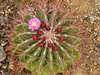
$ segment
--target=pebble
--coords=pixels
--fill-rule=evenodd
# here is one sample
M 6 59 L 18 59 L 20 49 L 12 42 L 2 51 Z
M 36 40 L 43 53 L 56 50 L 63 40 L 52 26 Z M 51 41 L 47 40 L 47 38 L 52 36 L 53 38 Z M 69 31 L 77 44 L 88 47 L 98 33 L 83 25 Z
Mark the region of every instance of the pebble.
M 4 42 L 0 44 L 2 45 L 0 46 L 4 46 L 9 42 Z
M 6 57 L 6 53 L 4 51 L 2 46 L 0 46 L 0 61 L 3 61 Z
M 0 73 L 1 75 L 5 75 L 3 71 L 1 69 Z
M 0 63 L 0 66 L 2 66 L 2 63 Z
M 95 63 L 94 61 L 94 65 L 97 65 L 96 61 Z
M 89 16 L 85 14 L 84 13 L 83 17 L 86 18 Z
M 2 68 L 5 69 L 7 68 L 7 65 L 3 65 Z

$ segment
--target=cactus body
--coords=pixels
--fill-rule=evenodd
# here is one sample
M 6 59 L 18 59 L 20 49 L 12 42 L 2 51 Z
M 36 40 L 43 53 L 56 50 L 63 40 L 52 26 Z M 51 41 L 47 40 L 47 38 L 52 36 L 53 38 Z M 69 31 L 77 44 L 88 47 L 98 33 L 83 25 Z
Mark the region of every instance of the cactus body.
M 37 11 L 33 11 L 37 13 L 34 16 L 30 14 L 24 15 L 24 18 L 21 19 L 25 20 L 20 24 L 16 25 L 15 30 L 14 29 L 15 33 L 13 35 L 14 37 L 13 41 L 12 39 L 14 45 L 17 47 L 13 48 L 13 52 L 18 55 L 19 55 L 19 63 L 23 65 L 21 67 L 25 68 L 32 72 L 33 74 L 37 73 L 39 75 L 43 74 L 44 75 L 53 75 L 57 73 L 57 72 L 61 72 L 63 73 L 64 71 L 67 72 L 69 64 L 70 65 L 72 65 L 80 59 L 80 54 L 78 50 L 78 47 L 82 44 L 81 39 L 80 40 L 77 36 L 77 33 L 81 31 L 80 30 L 77 26 L 74 25 L 75 23 L 72 18 L 64 15 L 59 15 L 63 13 L 57 9 L 57 8 L 54 9 L 48 13 L 47 12 L 46 8 L 41 8 L 43 9 L 38 8 Z M 29 29 L 29 20 L 34 19 L 32 18 L 36 18 L 39 19 L 41 23 L 39 28 L 32 31 L 33 30 Z

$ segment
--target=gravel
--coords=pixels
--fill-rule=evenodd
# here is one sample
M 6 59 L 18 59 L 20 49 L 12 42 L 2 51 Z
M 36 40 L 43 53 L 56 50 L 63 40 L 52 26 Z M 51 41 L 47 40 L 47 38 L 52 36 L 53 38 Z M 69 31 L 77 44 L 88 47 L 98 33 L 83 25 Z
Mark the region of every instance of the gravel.
M 3 61 L 6 57 L 6 53 L 4 51 L 3 47 L 1 45 L 0 50 L 0 61 Z
M 83 63 L 84 65 L 83 64 L 83 69 L 79 69 L 74 72 L 76 72 L 75 75 L 77 74 L 78 75 L 100 75 L 100 41 L 96 39 L 100 36 L 100 0 L 63 0 L 63 2 L 66 6 L 70 8 L 69 6 L 73 7 L 74 9 L 78 9 L 77 12 L 81 15 L 82 15 L 81 19 L 79 20 L 81 20 L 86 24 L 88 24 L 88 28 L 87 26 L 86 31 L 88 33 L 87 37 L 89 38 L 88 45 L 89 46 L 88 55 L 86 59 L 85 58 L 85 63 Z M 12 17 L 12 15 L 16 13 L 17 10 L 16 3 L 21 5 L 23 3 L 21 2 L 26 2 L 27 4 L 32 3 L 28 0 L 0 0 L 0 38 L 5 38 L 6 38 L 5 34 L 8 32 L 8 28 L 9 28 L 11 22 L 8 19 L 8 17 Z M 11 72 L 12 70 L 8 68 L 9 64 L 9 59 L 8 61 L 9 56 L 6 56 L 5 51 L 5 46 L 9 43 L 5 41 L 7 40 L 2 40 L 0 39 L 0 75 L 11 75 Z M 26 74 L 23 70 L 24 74 L 23 72 L 24 75 Z M 60 75 L 62 74 L 57 74 Z M 50 0 L 52 1 L 54 0 Z M 12 62 L 11 60 L 10 62 Z

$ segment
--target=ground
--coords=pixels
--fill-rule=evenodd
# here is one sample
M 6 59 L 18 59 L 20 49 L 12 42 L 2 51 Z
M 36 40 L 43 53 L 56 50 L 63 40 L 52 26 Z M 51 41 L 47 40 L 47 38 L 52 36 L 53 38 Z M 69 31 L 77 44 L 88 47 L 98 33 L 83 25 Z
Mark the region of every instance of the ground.
M 100 0 L 62 0 L 62 2 L 66 7 L 75 9 L 80 16 L 79 19 L 85 23 L 83 24 L 87 24 L 87 26 L 85 30 L 85 31 L 88 35 L 87 36 L 88 39 L 87 44 L 87 57 L 81 65 L 84 68 L 77 68 L 75 71 L 73 68 L 74 74 L 75 75 L 100 75 Z M 6 47 L 8 42 L 4 39 L 6 39 L 6 36 L 5 36 L 7 32 L 9 32 L 8 30 L 11 22 L 8 18 L 12 17 L 13 16 L 11 15 L 16 13 L 18 9 L 17 10 L 16 4 L 19 4 L 21 6 L 23 3 L 24 2 L 27 4 L 31 4 L 31 2 L 27 0 L 0 0 L 0 51 L 2 50 L 3 53 L 5 53 L 8 51 L 6 50 L 5 52 L 5 47 Z M 6 56 L 5 61 L 2 57 L 5 57 L 4 55 L 2 56 L 0 56 L 0 60 L 3 60 L 3 61 L 0 61 L 0 75 L 10 75 L 11 71 L 12 73 L 13 67 L 11 66 L 13 66 L 11 61 L 13 61 L 8 57 L 10 56 Z M 22 73 L 22 75 L 26 75 L 24 74 L 30 73 L 26 70 L 25 69 Z M 53 0 L 49 0 L 52 1 L 53 3 Z

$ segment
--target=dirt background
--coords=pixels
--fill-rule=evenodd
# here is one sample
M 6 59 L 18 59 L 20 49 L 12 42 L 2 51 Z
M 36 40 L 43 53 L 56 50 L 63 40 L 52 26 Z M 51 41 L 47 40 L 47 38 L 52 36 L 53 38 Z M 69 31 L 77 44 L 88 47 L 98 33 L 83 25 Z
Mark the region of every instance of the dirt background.
M 87 38 L 88 36 L 89 41 L 87 41 L 88 45 L 87 44 L 88 48 L 87 50 L 88 54 L 88 55 L 86 59 L 83 60 L 85 61 L 81 64 L 80 65 L 84 68 L 79 68 L 75 69 L 77 70 L 73 69 L 74 73 L 73 75 L 100 75 L 100 0 L 62 0 L 62 2 L 64 5 L 66 7 L 75 9 L 80 16 L 80 20 L 84 22 L 84 24 L 87 24 L 88 25 L 85 30 L 86 32 L 87 34 L 88 32 Z M 12 61 L 9 57 L 10 56 L 4 56 L 2 55 L 8 51 L 5 51 L 5 48 L 8 42 L 4 39 L 6 39 L 6 36 L 5 36 L 8 31 L 9 33 L 8 29 L 10 25 L 10 23 L 13 21 L 8 20 L 8 17 L 12 17 L 14 13 L 15 15 L 18 10 L 18 9 L 16 5 L 17 4 L 22 5 L 23 3 L 23 2 L 27 4 L 32 4 L 32 1 L 36 1 L 34 0 L 0 0 L 0 50 L 2 50 L 3 54 L 2 52 L 1 57 L 5 57 L 4 61 L 2 58 L 3 61 L 0 61 L 0 75 L 10 75 L 12 72 L 13 68 Z M 27 70 L 23 70 L 22 73 L 22 75 L 29 75 L 29 72 Z M 56 2 L 58 0 L 48 0 L 52 2 Z M 57 75 L 61 75 L 63 74 L 59 74 Z

